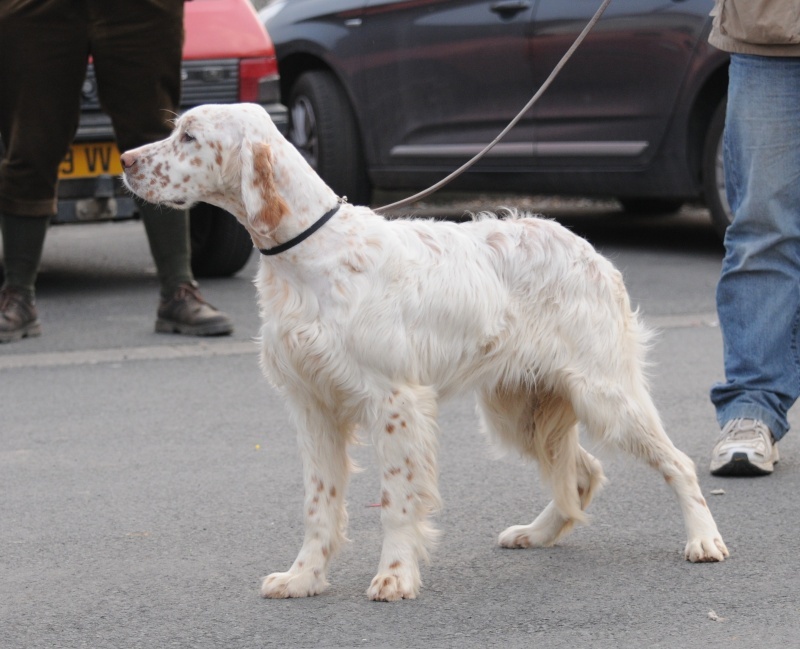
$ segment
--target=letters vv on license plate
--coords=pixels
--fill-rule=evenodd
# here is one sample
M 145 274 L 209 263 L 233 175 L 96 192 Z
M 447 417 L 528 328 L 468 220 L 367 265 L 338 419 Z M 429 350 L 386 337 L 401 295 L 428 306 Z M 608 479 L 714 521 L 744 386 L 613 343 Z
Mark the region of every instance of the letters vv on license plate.
M 123 172 L 120 161 L 120 154 L 114 142 L 89 142 L 87 143 L 76 143 L 71 146 L 69 151 L 59 167 L 59 179 L 90 178 L 105 174 L 117 176 Z

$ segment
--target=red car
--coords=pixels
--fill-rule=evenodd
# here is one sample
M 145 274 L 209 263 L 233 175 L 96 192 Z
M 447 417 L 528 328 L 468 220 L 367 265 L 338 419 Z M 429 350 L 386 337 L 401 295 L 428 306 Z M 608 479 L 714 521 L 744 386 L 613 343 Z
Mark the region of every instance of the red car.
M 183 82 L 181 107 L 185 109 L 204 103 L 254 102 L 265 106 L 278 126 L 285 129 L 287 122 L 286 109 L 281 105 L 277 62 L 273 45 L 249 0 L 195 0 L 185 4 L 185 38 L 182 75 Z M 117 179 L 122 170 L 110 120 L 100 109 L 93 70 L 91 64 L 84 84 L 81 122 L 75 141 L 60 168 L 59 211 L 52 223 L 89 222 L 136 218 L 136 204 Z M 250 238 L 233 216 L 216 207 L 201 204 L 191 210 L 192 266 L 197 276 L 221 276 L 234 274 L 246 264 L 253 247 Z

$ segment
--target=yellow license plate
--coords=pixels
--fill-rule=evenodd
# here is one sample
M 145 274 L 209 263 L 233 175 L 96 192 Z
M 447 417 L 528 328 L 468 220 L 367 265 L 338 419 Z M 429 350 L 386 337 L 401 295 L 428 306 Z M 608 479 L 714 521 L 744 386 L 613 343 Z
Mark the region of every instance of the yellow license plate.
M 59 167 L 59 178 L 64 179 L 87 178 L 94 177 L 105 174 L 114 175 L 120 175 L 122 171 L 119 150 L 114 142 L 93 142 L 91 143 L 74 143 Z

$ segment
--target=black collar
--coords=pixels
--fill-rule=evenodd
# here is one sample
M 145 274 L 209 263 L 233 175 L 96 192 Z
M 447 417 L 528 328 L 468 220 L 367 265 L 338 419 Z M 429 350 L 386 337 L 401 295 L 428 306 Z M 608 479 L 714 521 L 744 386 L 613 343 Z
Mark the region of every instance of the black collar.
M 283 252 L 291 248 L 300 243 L 310 236 L 320 228 L 337 213 L 341 205 L 337 204 L 334 208 L 327 212 L 309 227 L 293 238 L 272 248 L 258 249 L 264 255 L 275 255 Z

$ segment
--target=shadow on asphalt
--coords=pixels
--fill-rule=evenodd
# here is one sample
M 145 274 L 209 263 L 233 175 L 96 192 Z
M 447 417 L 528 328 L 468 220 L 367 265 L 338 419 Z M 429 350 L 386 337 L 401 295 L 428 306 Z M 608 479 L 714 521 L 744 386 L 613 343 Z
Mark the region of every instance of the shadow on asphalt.
M 544 213 L 599 247 L 610 246 L 657 252 L 691 252 L 721 255 L 724 250 L 721 240 L 711 224 L 709 215 L 704 208 L 689 207 L 674 215 L 662 216 L 637 216 L 614 210 L 586 211 L 577 215 L 574 211 L 550 210 Z
M 508 196 L 452 194 L 443 194 L 394 213 L 396 215 L 412 215 L 417 217 L 461 221 L 471 218 L 469 213 L 484 210 L 497 210 L 508 207 L 554 219 L 598 247 L 613 247 L 657 252 L 704 253 L 720 256 L 724 251 L 722 243 L 712 225 L 708 210 L 701 206 L 687 204 L 678 213 L 662 216 L 638 215 L 624 212 L 615 201 L 529 196 Z M 397 193 L 378 197 L 384 201 L 375 203 L 381 205 L 403 197 Z

